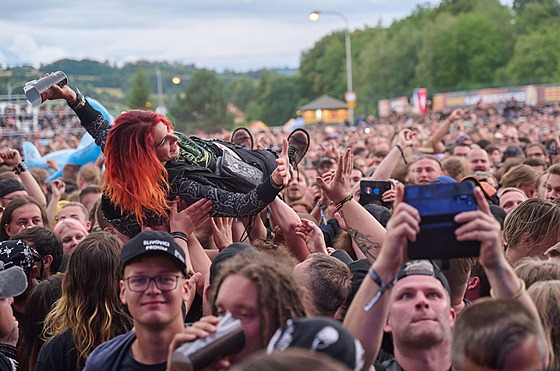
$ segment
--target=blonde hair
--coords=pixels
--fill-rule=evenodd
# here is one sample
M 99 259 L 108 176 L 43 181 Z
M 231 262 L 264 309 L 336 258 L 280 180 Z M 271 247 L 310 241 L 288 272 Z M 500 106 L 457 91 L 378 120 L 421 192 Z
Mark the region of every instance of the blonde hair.
M 551 369 L 556 369 L 560 367 L 560 280 L 551 280 L 547 281 L 537 282 L 530 287 L 527 291 L 534 303 L 538 311 L 540 320 L 543 327 L 549 348 L 549 363 L 548 367 Z
M 106 232 L 95 232 L 82 240 L 70 257 L 65 275 L 62 284 L 62 295 L 46 318 L 43 333 L 44 338 L 58 335 L 69 329 L 72 331 L 72 338 L 78 354 L 78 364 L 84 364 L 91 352 L 100 344 L 128 331 L 130 322 L 119 298 L 119 280 L 121 279 L 120 258 L 121 243 L 117 238 Z
M 560 266 L 557 262 L 542 260 L 535 258 L 524 258 L 517 263 L 514 270 L 518 277 L 524 280 L 527 288 L 528 288 L 535 283 L 541 281 L 560 280 Z
M 528 165 L 520 165 L 511 169 L 501 177 L 500 183 L 503 188 L 512 187 L 516 187 L 519 182 L 523 185 L 530 185 L 534 186 L 539 178 L 539 173 L 535 169 Z
M 498 192 L 497 194 L 500 199 L 504 194 L 511 192 L 517 192 L 523 195 L 525 201 L 527 198 L 527 197 L 525 193 L 520 189 L 515 187 L 508 187 L 506 188 L 501 188 Z
M 84 164 L 78 172 L 78 182 L 82 177 L 86 181 L 89 186 L 93 184 L 98 186 L 102 185 L 101 173 L 99 168 L 94 164 Z
M 547 248 L 560 241 L 560 208 L 558 205 L 548 201 L 533 198 L 526 200 L 519 205 L 506 216 L 504 223 L 504 237 L 508 244 L 508 249 L 517 249 L 522 248 L 526 250 L 526 256 L 544 254 L 544 250 L 542 252 L 535 251 L 545 243 Z

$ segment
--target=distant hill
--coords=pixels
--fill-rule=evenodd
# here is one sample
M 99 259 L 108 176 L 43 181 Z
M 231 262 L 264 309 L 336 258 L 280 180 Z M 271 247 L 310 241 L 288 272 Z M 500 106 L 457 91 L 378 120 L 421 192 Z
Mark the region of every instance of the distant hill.
M 83 60 L 64 59 L 45 65 L 41 65 L 39 70 L 29 66 L 15 67 L 4 69 L 0 68 L 0 95 L 7 94 L 7 83 L 16 84 L 21 84 L 27 81 L 41 77 L 45 73 L 60 70 L 65 72 L 69 78 L 69 83 L 72 88 L 78 87 L 82 93 L 93 96 L 111 111 L 121 111 L 126 104 L 126 99 L 132 77 L 141 67 L 147 73 L 150 83 L 153 87 L 154 102 L 157 98 L 157 87 L 156 66 L 161 70 L 163 94 L 165 101 L 170 103 L 176 94 L 184 92 L 184 84 L 189 84 L 193 74 L 198 70 L 193 64 L 185 65 L 177 63 L 140 61 L 126 64 L 122 67 L 118 67 L 107 62 L 101 62 L 87 59 Z M 218 75 L 225 85 L 229 84 L 233 79 L 240 77 L 249 77 L 257 83 L 262 71 L 251 71 L 243 73 L 226 70 Z M 281 75 L 290 76 L 297 73 L 297 69 L 282 68 L 274 71 Z M 177 85 L 172 82 L 172 77 L 180 77 L 181 83 Z

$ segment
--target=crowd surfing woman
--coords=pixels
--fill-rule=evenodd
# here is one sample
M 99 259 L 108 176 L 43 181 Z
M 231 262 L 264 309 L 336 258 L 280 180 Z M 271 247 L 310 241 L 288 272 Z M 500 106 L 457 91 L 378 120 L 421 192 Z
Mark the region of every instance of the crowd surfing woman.
M 165 116 L 150 111 L 134 110 L 126 112 L 116 118 L 112 127 L 97 110 L 90 106 L 81 94 L 75 92 L 67 85 L 62 88 L 55 85 L 50 89 L 48 99 L 65 99 L 78 116 L 83 127 L 91 134 L 106 156 L 103 190 L 107 200 L 119 207 L 122 217 L 106 217 L 113 225 L 120 224 L 120 232 L 130 237 L 139 232 L 139 224 L 143 224 L 151 214 L 166 215 L 169 210 L 168 200 L 174 200 L 177 196 L 189 205 L 203 198 L 212 201 L 212 216 L 220 216 L 244 218 L 254 216 L 275 199 L 279 191 L 288 184 L 291 177 L 291 166 L 295 168 L 304 156 L 309 145 L 309 136 L 305 130 L 297 129 L 283 143 L 283 150 L 279 157 L 269 150 L 248 150 L 227 142 L 202 140 L 196 137 L 188 137 L 173 130 L 173 126 Z M 238 187 L 239 179 L 215 174 L 220 161 L 226 155 L 231 155 L 245 164 L 249 164 L 259 169 L 263 175 L 258 185 L 246 193 Z

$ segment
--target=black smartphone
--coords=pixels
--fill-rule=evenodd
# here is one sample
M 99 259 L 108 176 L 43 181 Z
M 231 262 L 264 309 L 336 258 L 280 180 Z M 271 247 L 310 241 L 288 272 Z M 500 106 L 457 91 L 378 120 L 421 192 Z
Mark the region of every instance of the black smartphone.
M 382 196 L 384 192 L 391 189 L 391 183 L 388 181 L 381 181 L 361 180 L 360 183 L 360 198 L 359 203 L 363 206 L 373 203 L 389 208 L 391 207 L 391 204 L 382 201 Z
M 455 215 L 467 211 L 472 211 L 477 209 L 474 193 L 474 187 L 470 182 L 460 183 L 435 183 L 424 185 L 405 186 L 404 202 L 416 208 L 421 215 L 420 231 L 415 242 L 408 241 L 408 258 L 413 259 L 446 259 L 479 256 L 480 242 L 476 241 L 457 241 L 454 231 L 461 225 L 454 222 Z

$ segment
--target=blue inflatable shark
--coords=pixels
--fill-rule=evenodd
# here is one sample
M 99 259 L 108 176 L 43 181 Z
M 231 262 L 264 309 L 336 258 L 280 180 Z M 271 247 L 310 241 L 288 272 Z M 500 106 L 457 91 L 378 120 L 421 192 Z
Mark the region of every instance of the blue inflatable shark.
M 34 145 L 29 142 L 23 142 L 23 157 L 29 169 L 38 168 L 43 168 L 52 173 L 50 177 L 44 181 L 49 182 L 62 176 L 62 169 L 66 163 L 76 164 L 81 166 L 96 161 L 101 152 L 101 148 L 95 144 L 94 140 L 89 133 L 83 135 L 77 148 L 58 151 L 42 156 Z M 113 116 L 95 99 L 88 97 L 86 98 L 92 107 L 101 112 L 105 119 L 112 125 L 114 120 Z M 55 172 L 46 166 L 46 160 L 54 159 L 61 169 Z

